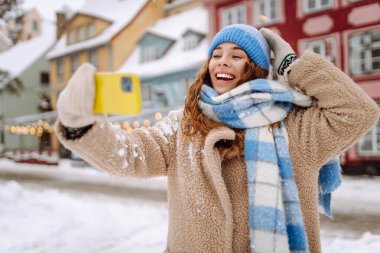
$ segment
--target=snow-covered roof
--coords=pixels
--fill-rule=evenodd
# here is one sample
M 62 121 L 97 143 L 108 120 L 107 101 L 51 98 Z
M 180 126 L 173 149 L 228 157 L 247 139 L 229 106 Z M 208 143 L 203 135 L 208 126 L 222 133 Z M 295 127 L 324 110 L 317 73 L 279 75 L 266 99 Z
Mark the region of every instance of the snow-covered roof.
M 1 53 L 0 54 L 0 68 L 9 72 L 12 76 L 17 77 L 40 57 L 54 44 L 55 40 L 55 25 L 49 21 L 42 21 L 42 31 L 41 35 L 30 40 L 18 43 L 9 49 Z
M 150 0 L 122 0 L 124 1 L 116 0 L 89 0 L 78 10 L 77 14 L 83 14 L 101 18 L 112 22 L 113 23 L 99 35 L 91 39 L 70 45 L 66 45 L 66 37 L 62 36 L 54 48 L 49 52 L 48 57 L 49 59 L 59 57 L 67 54 L 86 49 L 104 44 L 111 40 L 113 36 L 129 23 L 144 6 Z
M 161 35 L 164 37 L 176 38 L 180 38 L 183 34 L 185 32 L 190 29 L 194 29 L 200 33 L 205 34 L 208 32 L 207 17 L 207 10 L 202 7 L 198 7 L 163 19 L 158 21 L 151 27 L 147 31 L 157 35 Z
M 197 67 L 205 61 L 207 57 L 207 52 L 209 44 L 205 36 L 197 47 L 191 50 L 184 51 L 184 40 L 182 36 L 186 31 L 191 30 L 206 35 L 208 31 L 208 25 L 207 10 L 202 7 L 198 7 L 188 11 L 162 19 L 155 23 L 151 28 L 147 29 L 146 34 L 151 33 L 164 37 L 175 38 L 176 40 L 172 47 L 168 50 L 164 56 L 157 60 L 140 63 L 141 47 L 136 47 L 128 58 L 118 70 L 122 72 L 132 72 L 137 74 L 142 78 L 149 78 L 184 70 L 194 67 Z

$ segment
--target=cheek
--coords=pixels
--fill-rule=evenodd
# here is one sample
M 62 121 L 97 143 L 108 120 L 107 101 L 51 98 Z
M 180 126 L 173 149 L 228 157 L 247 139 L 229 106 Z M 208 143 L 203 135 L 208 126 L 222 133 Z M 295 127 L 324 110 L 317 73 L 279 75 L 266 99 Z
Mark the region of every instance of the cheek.
M 208 68 L 210 74 L 213 70 L 215 66 L 215 63 L 212 59 L 209 63 Z
M 244 68 L 244 72 L 247 72 L 249 69 L 249 62 L 246 62 L 244 65 L 243 70 Z
M 247 63 L 244 63 L 240 65 L 239 64 L 238 71 L 241 76 L 247 72 L 248 68 Z

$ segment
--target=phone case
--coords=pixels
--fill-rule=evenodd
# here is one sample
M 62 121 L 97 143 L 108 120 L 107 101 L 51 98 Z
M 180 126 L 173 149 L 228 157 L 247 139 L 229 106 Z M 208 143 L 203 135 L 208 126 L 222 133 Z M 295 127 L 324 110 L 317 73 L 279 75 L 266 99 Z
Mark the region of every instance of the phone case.
M 129 73 L 97 73 L 95 76 L 95 94 L 94 113 L 105 114 L 120 114 L 135 115 L 141 112 L 142 107 L 142 103 L 140 85 L 140 80 L 137 75 Z

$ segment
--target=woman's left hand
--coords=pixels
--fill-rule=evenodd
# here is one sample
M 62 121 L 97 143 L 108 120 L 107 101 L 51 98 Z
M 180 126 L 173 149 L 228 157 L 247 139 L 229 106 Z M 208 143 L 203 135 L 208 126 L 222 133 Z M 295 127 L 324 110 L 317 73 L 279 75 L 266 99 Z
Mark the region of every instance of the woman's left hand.
M 276 34 L 270 30 L 266 28 L 262 28 L 259 30 L 268 42 L 274 54 L 275 60 L 274 58 L 273 66 L 274 70 L 280 75 L 284 75 L 285 70 L 297 59 L 297 56 L 291 46 L 286 41 Z

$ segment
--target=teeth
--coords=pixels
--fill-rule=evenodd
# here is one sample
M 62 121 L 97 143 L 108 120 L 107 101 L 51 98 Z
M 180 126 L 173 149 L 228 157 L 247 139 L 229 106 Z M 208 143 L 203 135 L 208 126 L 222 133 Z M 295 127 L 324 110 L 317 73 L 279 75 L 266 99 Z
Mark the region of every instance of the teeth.
M 232 79 L 235 78 L 231 75 L 223 73 L 219 73 L 215 76 L 218 78 Z

